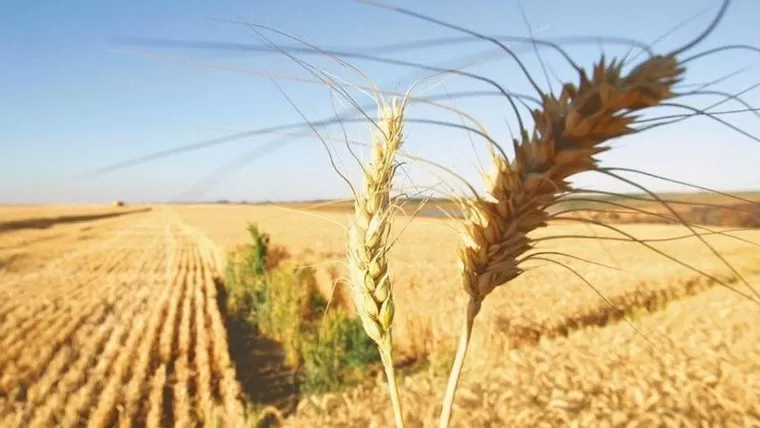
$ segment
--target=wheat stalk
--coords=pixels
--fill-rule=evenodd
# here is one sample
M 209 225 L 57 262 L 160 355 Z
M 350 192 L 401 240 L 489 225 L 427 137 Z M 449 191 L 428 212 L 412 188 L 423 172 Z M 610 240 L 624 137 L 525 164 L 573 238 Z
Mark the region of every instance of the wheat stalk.
M 549 215 L 546 209 L 558 195 L 573 191 L 566 178 L 575 174 L 596 169 L 598 161 L 594 156 L 610 148 L 602 143 L 636 131 L 630 126 L 635 120 L 633 112 L 656 105 L 673 96 L 672 89 L 684 71 L 674 56 L 655 56 L 644 62 L 622 77 L 622 64 L 613 60 L 606 66 L 604 56 L 594 67 L 591 78 L 581 69 L 579 85 L 565 84 L 559 97 L 544 95 L 541 109 L 533 110 L 534 130 L 531 136 L 523 129 L 520 141 L 514 140 L 515 157 L 512 162 L 492 150 L 492 170 L 486 178 L 488 199 L 460 200 L 465 214 L 458 255 L 463 286 L 469 297 L 466 313 L 466 320 L 444 400 L 440 421 L 440 427 L 448 427 L 456 388 L 467 350 L 474 320 L 480 310 L 483 300 L 496 288 L 522 274 L 519 257 L 533 247 L 528 233 L 547 224 Z
M 378 130 L 374 134 L 370 164 L 364 167 L 363 193 L 355 198 L 355 213 L 348 232 L 348 266 L 350 278 L 349 289 L 366 333 L 377 345 L 386 374 L 397 427 L 403 427 L 403 420 L 392 358 L 392 345 L 391 326 L 394 314 L 394 305 L 387 260 L 388 238 L 391 227 L 392 206 L 390 193 L 394 174 L 397 166 L 395 157 L 403 142 L 404 103 L 398 103 L 395 98 L 391 103 L 378 100 Z

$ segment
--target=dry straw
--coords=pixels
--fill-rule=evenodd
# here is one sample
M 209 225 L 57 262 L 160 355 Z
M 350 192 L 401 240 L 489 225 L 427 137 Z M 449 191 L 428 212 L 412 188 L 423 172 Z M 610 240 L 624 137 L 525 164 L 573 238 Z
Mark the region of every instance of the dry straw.
M 374 134 L 370 163 L 362 168 L 364 173 L 363 192 L 355 197 L 355 215 L 349 227 L 348 244 L 348 266 L 350 278 L 349 288 L 364 328 L 369 337 L 377 343 L 386 374 L 397 428 L 404 426 L 392 358 L 392 345 L 391 326 L 394 314 L 394 304 L 387 259 L 389 247 L 388 240 L 393 212 L 391 193 L 392 182 L 397 166 L 395 158 L 403 142 L 403 131 L 405 103 L 398 103 L 395 99 L 390 103 L 379 100 L 377 130 Z

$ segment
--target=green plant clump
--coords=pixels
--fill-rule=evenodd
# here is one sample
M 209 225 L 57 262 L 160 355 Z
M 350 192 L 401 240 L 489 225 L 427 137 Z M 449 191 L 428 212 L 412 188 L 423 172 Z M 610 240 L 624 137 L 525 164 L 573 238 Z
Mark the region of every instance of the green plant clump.
M 261 231 L 256 225 L 250 224 L 247 229 L 251 241 L 229 254 L 226 270 L 227 310 L 233 316 L 256 327 L 259 334 L 279 342 L 282 346 L 286 363 L 300 371 L 301 391 L 308 393 L 323 393 L 337 390 L 344 386 L 359 382 L 368 376 L 370 366 L 381 360 L 374 344 L 365 334 L 360 320 L 352 317 L 342 308 L 328 308 L 328 302 L 317 290 L 312 270 L 290 262 L 282 263 L 284 251 L 271 247 L 269 235 Z
M 354 384 L 367 377 L 367 366 L 380 361 L 379 355 L 373 341 L 365 334 L 361 323 L 357 318 L 349 318 L 347 311 L 339 309 L 327 312 L 320 322 L 314 322 L 307 327 L 301 351 L 304 365 L 302 389 L 306 392 L 313 393 L 322 393 L 336 390 L 345 385 Z

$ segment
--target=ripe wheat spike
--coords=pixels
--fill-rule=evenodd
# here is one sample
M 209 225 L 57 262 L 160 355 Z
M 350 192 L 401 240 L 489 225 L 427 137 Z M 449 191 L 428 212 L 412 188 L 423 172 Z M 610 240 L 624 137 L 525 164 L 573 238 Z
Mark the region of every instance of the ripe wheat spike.
M 591 78 L 581 71 L 579 87 L 566 83 L 559 97 L 544 95 L 542 108 L 531 111 L 536 126 L 531 136 L 524 132 L 521 141 L 514 141 L 516 155 L 512 162 L 499 154 L 492 154 L 492 170 L 486 180 L 489 199 L 464 200 L 467 215 L 461 245 L 458 251 L 464 289 L 471 296 L 472 305 L 476 307 L 497 287 L 515 278 L 521 273 L 517 258 L 532 247 L 527 233 L 546 225 L 549 215 L 545 208 L 556 196 L 572 190 L 567 180 L 571 175 L 595 169 L 598 162 L 594 156 L 609 149 L 604 143 L 635 131 L 629 126 L 636 120 L 632 112 L 656 105 L 672 96 L 671 87 L 676 84 L 684 70 L 673 57 L 654 57 L 641 64 L 626 76 L 621 76 L 621 65 L 613 60 L 608 66 L 603 58 L 595 65 Z
M 395 379 L 391 350 L 392 346 L 391 326 L 394 313 L 394 306 L 388 267 L 387 254 L 389 249 L 388 240 L 393 212 L 391 197 L 391 186 L 397 165 L 395 157 L 403 142 L 404 104 L 394 100 L 390 103 L 380 102 L 378 107 L 379 121 L 373 144 L 370 164 L 364 167 L 363 194 L 355 197 L 355 215 L 349 227 L 348 248 L 348 264 L 350 279 L 349 287 L 356 307 L 365 330 L 369 337 L 377 343 L 386 372 L 397 417 L 396 422 L 397 426 L 403 426 Z
M 488 197 L 461 201 L 465 214 L 458 253 L 462 283 L 469 297 L 466 322 L 445 398 L 440 427 L 448 426 L 455 391 L 474 320 L 480 310 L 483 300 L 496 288 L 522 274 L 519 257 L 533 247 L 528 234 L 535 229 L 546 226 L 549 216 L 547 209 L 556 197 L 572 190 L 567 179 L 575 174 L 596 169 L 599 161 L 594 156 L 609 149 L 604 142 L 635 132 L 631 126 L 635 120 L 634 112 L 657 105 L 673 96 L 672 88 L 685 70 L 673 56 L 655 56 L 643 62 L 626 75 L 622 76 L 622 63 L 613 60 L 607 65 L 603 57 L 594 67 L 590 77 L 581 69 L 579 85 L 565 84 L 559 96 L 548 94 L 543 96 L 541 108 L 533 110 L 534 129 L 532 135 L 523 130 L 520 142 L 514 139 L 515 157 L 511 162 L 502 154 L 492 151 L 492 169 L 486 179 Z

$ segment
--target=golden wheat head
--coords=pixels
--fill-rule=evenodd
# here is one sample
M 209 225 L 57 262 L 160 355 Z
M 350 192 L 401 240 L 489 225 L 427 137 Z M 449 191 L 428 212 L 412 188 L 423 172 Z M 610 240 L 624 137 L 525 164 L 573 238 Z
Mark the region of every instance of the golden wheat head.
M 387 238 L 390 231 L 390 223 L 392 212 L 390 190 L 396 167 L 395 157 L 403 142 L 404 105 L 394 101 L 390 103 L 379 103 L 378 131 L 374 134 L 370 164 L 364 167 L 363 192 L 355 198 L 355 215 L 349 227 L 348 248 L 348 263 L 350 278 L 350 290 L 366 333 L 379 345 L 390 338 L 389 334 L 394 312 L 394 306 L 388 269 L 387 256 Z
M 613 61 L 607 66 L 603 57 L 596 66 L 590 78 L 581 70 L 579 85 L 566 84 L 558 98 L 552 95 L 544 95 L 541 108 L 532 112 L 535 125 L 532 137 L 523 131 L 522 141 L 514 141 L 515 158 L 511 163 L 502 156 L 494 154 L 492 171 L 486 179 L 488 198 L 465 201 L 466 215 L 458 254 L 464 288 L 477 308 L 485 297 L 497 287 L 521 274 L 518 257 L 532 247 L 527 233 L 546 225 L 548 214 L 544 208 L 557 196 L 572 189 L 566 179 L 574 174 L 595 169 L 598 165 L 595 155 L 610 149 L 602 143 L 635 131 L 630 125 L 636 120 L 632 112 L 657 105 L 673 95 L 672 88 L 678 81 L 684 70 L 672 56 L 656 56 L 645 61 L 625 76 L 621 76 L 622 65 Z

